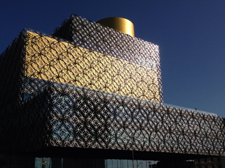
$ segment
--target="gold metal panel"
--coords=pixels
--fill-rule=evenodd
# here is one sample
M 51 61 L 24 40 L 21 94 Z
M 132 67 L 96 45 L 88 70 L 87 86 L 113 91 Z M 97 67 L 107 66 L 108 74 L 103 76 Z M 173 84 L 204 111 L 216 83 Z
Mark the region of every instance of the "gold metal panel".
M 133 37 L 135 37 L 134 25 L 133 24 L 130 20 L 124 18 L 118 17 L 112 17 L 108 18 L 105 18 L 98 21 L 96 22 L 101 24 L 107 26 L 114 29 L 118 31 L 129 35 Z
M 57 40 L 46 36 L 42 36 L 36 33 L 27 31 L 27 37 L 28 37 L 26 49 L 25 76 L 44 80 L 54 82 L 82 87 L 99 91 L 117 94 L 130 97 L 158 102 L 160 102 L 158 77 L 155 69 L 149 68 L 114 57 L 80 47 L 75 46 L 69 43 Z

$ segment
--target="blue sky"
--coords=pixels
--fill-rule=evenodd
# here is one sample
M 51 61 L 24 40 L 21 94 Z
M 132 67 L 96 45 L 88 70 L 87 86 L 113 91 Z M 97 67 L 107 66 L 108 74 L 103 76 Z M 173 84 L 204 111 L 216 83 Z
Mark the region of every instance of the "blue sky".
M 225 42 L 225 1 L 221 0 L 147 0 L 122 0 L 66 0 L 62 1 L 54 0 L 24 0 L 20 1 L 16 0 L 1 0 L 0 4 L 0 53 L 2 53 L 18 34 L 25 28 L 32 29 L 47 34 L 49 34 L 67 18 L 74 13 L 90 20 L 96 21 L 106 17 L 110 17 L 114 16 L 127 18 L 133 22 L 135 26 L 135 35 L 139 38 L 159 45 L 160 51 L 164 98 L 164 102 L 167 103 L 190 108 L 196 108 L 200 110 L 216 113 L 220 116 L 225 117 Z

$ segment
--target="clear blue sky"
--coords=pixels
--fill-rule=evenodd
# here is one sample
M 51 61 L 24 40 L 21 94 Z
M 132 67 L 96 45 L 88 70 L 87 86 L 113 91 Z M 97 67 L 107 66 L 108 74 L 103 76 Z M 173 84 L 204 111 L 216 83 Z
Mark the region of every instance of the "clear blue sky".
M 225 0 L 123 0 L 59 0 L 20 0 L 1 0 L 0 5 L 0 53 L 2 53 L 5 49 L 22 30 L 24 28 L 29 28 L 47 34 L 49 34 L 67 18 L 73 13 L 94 21 L 107 17 L 115 16 L 118 17 L 124 17 L 132 21 L 135 26 L 136 37 L 159 45 L 161 61 L 164 98 L 164 102 L 185 107 L 197 109 L 215 113 L 225 118 Z

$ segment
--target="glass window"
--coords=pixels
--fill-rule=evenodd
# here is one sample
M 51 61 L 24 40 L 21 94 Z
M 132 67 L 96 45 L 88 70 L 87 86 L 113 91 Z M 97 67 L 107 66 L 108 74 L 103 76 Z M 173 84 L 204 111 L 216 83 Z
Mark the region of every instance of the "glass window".
M 23 98 L 22 96 L 23 101 L 25 101 L 31 97 L 33 96 L 33 94 L 25 93 L 23 93 Z

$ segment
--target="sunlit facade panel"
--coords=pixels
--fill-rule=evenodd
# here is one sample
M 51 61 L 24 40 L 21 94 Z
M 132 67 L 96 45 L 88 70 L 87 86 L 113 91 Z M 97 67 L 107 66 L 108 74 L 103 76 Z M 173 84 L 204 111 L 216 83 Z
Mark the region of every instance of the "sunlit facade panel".
M 156 69 L 145 66 L 107 55 L 81 47 L 77 47 L 69 43 L 56 40 L 46 36 L 41 36 L 38 34 L 28 31 L 27 34 L 26 59 L 25 66 L 25 76 L 64 84 L 68 84 L 80 87 L 111 93 L 147 100 L 155 102 L 160 102 L 160 93 L 157 73 Z

